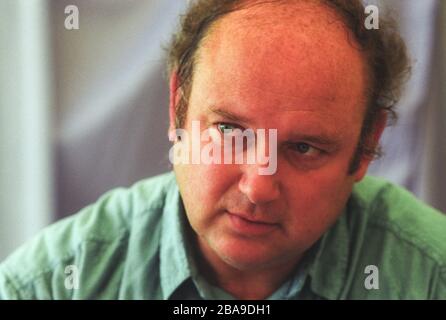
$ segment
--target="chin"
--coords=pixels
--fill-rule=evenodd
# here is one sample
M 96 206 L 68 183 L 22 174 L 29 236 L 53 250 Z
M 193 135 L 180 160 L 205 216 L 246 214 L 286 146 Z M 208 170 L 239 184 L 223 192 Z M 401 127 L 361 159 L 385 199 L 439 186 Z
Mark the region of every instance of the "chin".
M 277 250 L 273 250 L 273 248 L 266 248 L 263 246 L 241 243 L 241 241 L 228 241 L 224 243 L 220 243 L 220 246 L 216 250 L 217 255 L 227 264 L 236 269 L 243 271 L 247 271 L 255 269 L 262 269 L 275 264 L 280 260 L 277 255 Z

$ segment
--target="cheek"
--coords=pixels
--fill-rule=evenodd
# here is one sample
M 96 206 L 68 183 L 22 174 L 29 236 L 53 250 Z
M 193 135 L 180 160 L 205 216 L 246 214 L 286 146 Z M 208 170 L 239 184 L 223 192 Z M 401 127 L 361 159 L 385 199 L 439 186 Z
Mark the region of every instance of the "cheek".
M 223 196 L 232 185 L 237 182 L 236 171 L 229 165 L 176 165 L 175 171 L 180 191 L 190 223 L 197 233 L 202 233 L 204 228 L 210 225 L 215 216 L 218 212 L 218 206 Z
M 292 187 L 288 186 L 287 190 L 291 190 L 288 195 L 290 220 L 288 224 L 290 227 L 289 232 L 291 237 L 301 237 L 304 233 L 307 239 L 311 239 L 315 241 L 332 225 L 343 211 L 353 186 L 352 178 L 344 174 L 323 172 L 304 175 L 295 178 Z

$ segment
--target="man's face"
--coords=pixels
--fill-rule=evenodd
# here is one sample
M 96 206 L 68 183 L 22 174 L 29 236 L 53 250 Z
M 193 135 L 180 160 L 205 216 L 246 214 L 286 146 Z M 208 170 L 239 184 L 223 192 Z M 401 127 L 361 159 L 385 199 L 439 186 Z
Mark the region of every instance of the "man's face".
M 348 176 L 349 166 L 358 143 L 365 109 L 364 95 L 366 83 L 364 64 L 361 54 L 353 48 L 346 32 L 338 18 L 326 8 L 313 4 L 300 3 L 291 11 L 283 6 L 263 5 L 254 10 L 231 13 L 216 24 L 198 52 L 186 122 L 184 129 L 191 130 L 192 121 L 200 121 L 201 131 L 209 128 L 224 129 L 236 128 L 247 129 L 277 129 L 277 172 L 272 175 L 259 175 L 258 164 L 183 164 L 175 166 L 175 172 L 189 221 L 196 233 L 199 246 L 205 257 L 240 270 L 256 270 L 296 261 L 334 222 L 342 212 L 355 182 L 364 175 L 368 163 L 364 161 L 356 174 Z

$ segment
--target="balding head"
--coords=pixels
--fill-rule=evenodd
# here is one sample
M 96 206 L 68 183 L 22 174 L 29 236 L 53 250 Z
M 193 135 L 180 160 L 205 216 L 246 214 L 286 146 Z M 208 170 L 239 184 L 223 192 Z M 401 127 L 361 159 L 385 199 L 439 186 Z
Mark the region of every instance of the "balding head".
M 353 36 L 336 11 L 316 1 L 297 1 L 292 4 L 281 2 L 269 2 L 255 1 L 243 9 L 229 14 L 219 20 L 210 28 L 197 53 L 195 63 L 196 70 L 204 60 L 215 68 L 215 59 L 225 59 L 225 68 L 244 71 L 242 75 L 246 81 L 243 89 L 252 90 L 248 85 L 264 91 L 284 95 L 295 96 L 296 90 L 305 91 L 307 99 L 324 99 L 329 102 L 339 98 L 349 97 L 351 102 L 365 107 L 366 85 L 367 73 L 365 59 L 357 44 L 352 42 Z M 295 83 L 287 88 L 289 92 L 284 91 L 283 82 Z M 339 90 L 342 82 L 348 90 Z M 218 82 L 220 77 L 213 80 Z
M 347 29 L 348 40 L 352 46 L 357 46 L 362 51 L 368 71 L 366 75 L 368 80 L 366 90 L 368 101 L 361 134 L 361 139 L 355 159 L 352 161 L 351 172 L 355 171 L 362 156 L 372 157 L 380 154 L 377 146 L 368 143 L 376 122 L 384 115 L 395 117 L 394 106 L 400 95 L 401 89 L 407 77 L 410 67 L 404 43 L 396 31 L 393 23 L 381 13 L 380 18 L 380 29 L 371 31 L 364 27 L 366 16 L 364 6 L 360 0 L 198 0 L 193 2 L 182 19 L 181 27 L 174 37 L 168 49 L 169 53 L 168 73 L 176 73 L 179 90 L 176 108 L 176 126 L 182 128 L 186 115 L 197 51 L 202 44 L 204 39 L 218 22 L 229 14 L 237 11 L 244 12 L 245 24 L 250 20 L 272 38 L 266 42 L 272 42 L 279 37 L 297 28 L 311 39 L 319 32 L 331 32 L 338 27 Z M 276 7 L 276 14 L 256 15 L 255 11 L 265 6 Z M 296 26 L 278 23 L 291 17 L 301 18 L 301 23 Z M 325 23 L 328 28 L 316 30 L 315 24 Z M 321 5 L 333 9 L 330 17 L 326 10 L 321 11 Z M 242 33 L 246 31 L 234 27 L 230 34 Z M 277 47 L 279 55 L 284 48 L 283 43 Z M 320 49 L 330 52 L 330 48 L 324 47 Z M 312 35 L 311 28 L 317 33 Z M 312 17 L 307 19 L 302 16 Z

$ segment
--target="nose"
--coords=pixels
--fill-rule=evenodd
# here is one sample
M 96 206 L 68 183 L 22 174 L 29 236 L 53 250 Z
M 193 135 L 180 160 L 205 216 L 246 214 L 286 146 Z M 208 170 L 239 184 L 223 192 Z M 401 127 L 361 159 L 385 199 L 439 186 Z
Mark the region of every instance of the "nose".
M 275 200 L 279 198 L 280 194 L 280 187 L 276 175 L 259 175 L 258 169 L 258 165 L 247 165 L 245 169 L 239 182 L 239 189 L 242 193 L 246 195 L 249 200 L 254 204 L 258 205 L 267 203 Z

